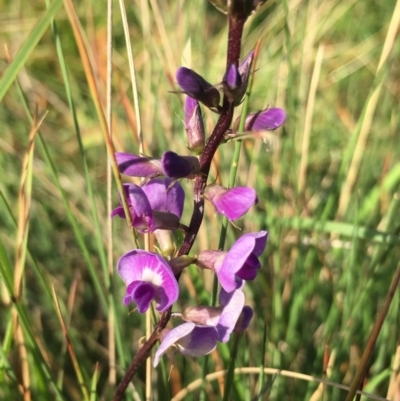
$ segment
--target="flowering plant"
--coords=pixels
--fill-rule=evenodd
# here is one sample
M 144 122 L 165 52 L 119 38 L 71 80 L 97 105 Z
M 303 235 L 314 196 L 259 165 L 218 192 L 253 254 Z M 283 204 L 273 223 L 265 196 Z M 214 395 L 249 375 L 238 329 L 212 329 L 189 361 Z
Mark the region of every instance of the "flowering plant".
M 226 67 L 219 84 L 211 84 L 197 72 L 187 67 L 180 67 L 176 73 L 176 80 L 180 88 L 174 93 L 186 95 L 184 126 L 186 133 L 189 155 L 179 155 L 172 150 L 166 150 L 160 158 L 128 153 L 116 153 L 115 156 L 120 172 L 127 176 L 144 178 L 142 185 L 126 184 L 119 195 L 125 206 L 117 206 L 111 215 L 126 218 L 128 213 L 132 227 L 140 233 L 155 233 L 160 254 L 138 249 L 129 251 L 119 259 L 117 269 L 127 288 L 123 301 L 125 305 L 135 304 L 139 313 L 145 313 L 154 301 L 155 310 L 161 313 L 152 333 L 135 356 L 132 364 L 118 390 L 118 394 L 123 394 L 124 389 L 156 342 L 161 341 L 152 364 L 157 367 L 164 353 L 175 358 L 177 353 L 193 357 L 206 355 L 213 351 L 219 342 L 228 342 L 231 332 L 241 332 L 247 328 L 253 315 L 252 307 L 245 305 L 245 294 L 243 288 L 245 281 L 254 280 L 262 266 L 259 258 L 266 247 L 268 232 L 264 231 L 242 234 L 228 251 L 203 249 L 196 255 L 189 255 L 202 222 L 206 200 L 210 202 L 216 211 L 229 221 L 240 219 L 259 200 L 255 190 L 244 186 L 234 187 L 233 182 L 227 187 L 207 182 L 211 163 L 217 148 L 228 140 L 233 140 L 244 132 L 250 133 L 276 129 L 284 123 L 286 115 L 283 109 L 274 108 L 248 113 L 245 106 L 242 110 L 242 117 L 233 122 L 234 111 L 243 101 L 250 88 L 249 83 L 253 75 L 257 51 L 252 51 L 239 63 L 243 25 L 250 13 L 255 11 L 259 2 L 232 1 L 226 9 L 229 23 L 228 51 Z M 182 271 L 193 263 L 199 268 L 212 270 L 220 286 L 219 305 L 199 305 L 186 308 L 180 312 L 175 310 L 175 304 L 179 297 L 179 279 Z M 193 184 L 193 213 L 188 226 L 181 222 L 185 194 L 179 182 L 180 179 L 192 180 Z M 203 119 L 202 106 L 220 116 L 208 140 Z M 179 248 L 174 242 L 172 234 L 176 229 L 184 232 L 184 239 Z M 180 317 L 183 323 L 173 326 L 168 325 L 171 316 Z

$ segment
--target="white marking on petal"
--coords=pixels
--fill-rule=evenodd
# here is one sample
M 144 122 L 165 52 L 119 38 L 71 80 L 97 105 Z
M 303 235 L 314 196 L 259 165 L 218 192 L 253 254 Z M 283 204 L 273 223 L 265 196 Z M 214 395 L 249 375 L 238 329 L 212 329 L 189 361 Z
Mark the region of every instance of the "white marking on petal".
M 158 271 L 157 273 L 157 269 L 152 269 L 148 267 L 145 267 L 142 272 L 142 280 L 146 282 L 152 283 L 154 285 L 158 287 L 162 285 L 163 280 L 162 276 Z

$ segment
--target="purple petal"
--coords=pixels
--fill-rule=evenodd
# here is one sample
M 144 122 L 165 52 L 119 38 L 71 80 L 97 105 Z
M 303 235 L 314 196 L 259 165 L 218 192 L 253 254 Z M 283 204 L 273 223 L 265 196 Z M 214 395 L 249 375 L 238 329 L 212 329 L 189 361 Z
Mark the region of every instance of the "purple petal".
M 124 218 L 126 217 L 125 212 L 123 206 L 117 206 L 111 213 L 111 217 L 120 216 L 118 217 Z
M 233 331 L 236 332 L 241 332 L 247 329 L 253 316 L 254 312 L 252 308 L 250 306 L 246 305 L 247 306 L 244 306 Z
M 257 275 L 259 268 L 260 270 L 261 264 L 257 257 L 253 252 L 247 259 L 245 264 L 236 273 L 237 276 L 242 279 L 247 281 L 252 280 L 254 280 Z
M 147 184 L 142 187 L 143 192 L 145 193 L 153 211 L 155 210 L 163 212 L 168 212 L 174 214 L 180 219 L 182 215 L 184 203 L 185 194 L 183 189 L 179 182 L 173 182 L 173 180 L 169 178 L 156 178 L 150 180 Z
M 161 164 L 159 160 L 148 157 L 144 157 L 128 153 L 116 152 L 115 154 L 117 162 L 121 173 L 129 176 L 140 177 L 149 177 L 158 175 L 162 174 L 161 171 Z
M 166 334 L 164 336 L 161 342 L 159 347 L 156 352 L 154 358 L 153 365 L 155 368 L 158 364 L 162 355 L 182 337 L 183 337 L 190 333 L 194 328 L 196 324 L 189 322 L 182 324 L 171 330 Z
M 129 184 L 128 191 L 128 201 L 130 208 L 132 219 L 133 226 L 139 230 L 146 231 L 152 227 L 152 209 L 148 199 L 145 193 L 142 188 L 137 185 L 133 184 Z
M 154 299 L 156 290 L 152 284 L 146 282 L 136 281 L 132 283 L 127 287 L 126 295 L 123 300 L 124 304 L 128 306 L 130 302 L 134 302 L 137 306 L 139 313 L 145 313 L 148 309 L 152 300 Z
M 197 155 L 201 154 L 204 148 L 205 144 L 205 134 L 203 118 L 201 114 L 201 110 L 198 101 L 194 99 L 187 95 L 185 105 L 185 128 L 188 141 L 188 147 L 191 151 Z
M 201 102 L 208 107 L 213 108 L 219 108 L 220 95 L 218 90 L 209 83 L 202 77 L 194 71 L 185 67 L 181 67 L 177 70 L 176 77 L 179 85 L 185 94 Z
M 184 157 L 180 156 L 175 153 L 171 151 L 167 151 L 163 154 L 162 161 L 162 170 L 164 174 L 168 177 L 177 179 L 187 177 L 197 173 L 200 169 L 198 158 L 189 156 Z
M 255 190 L 253 188 L 243 187 L 236 187 L 231 189 L 227 189 L 216 185 L 213 185 L 206 188 L 205 193 L 206 198 L 212 201 L 218 213 L 226 216 L 230 221 L 238 219 L 246 213 L 258 200 Z
M 252 123 L 250 129 L 254 131 L 273 130 L 277 129 L 279 127 L 284 123 L 286 118 L 286 114 L 284 110 L 279 108 L 272 108 L 266 110 L 259 113 Z
M 185 125 L 188 125 L 198 105 L 199 105 L 198 101 L 193 98 L 189 96 L 186 97 L 185 106 Z
M 198 357 L 206 355 L 213 351 L 216 347 L 216 345 L 218 338 L 218 332 L 215 327 L 209 326 L 195 326 L 192 332 L 188 335 L 180 339 L 177 344 L 181 353 L 187 356 L 194 357 Z
M 251 67 L 253 61 L 254 55 L 254 51 L 251 51 L 243 60 L 240 64 L 238 68 L 240 74 L 243 82 L 247 81 L 250 73 Z
M 196 326 L 194 323 L 186 322 L 169 331 L 163 338 L 159 347 L 156 352 L 153 363 L 154 368 L 157 366 L 162 355 L 172 346 L 177 346 L 180 352 L 186 356 L 197 357 L 205 355 L 211 352 L 215 349 L 218 336 L 218 332 L 214 327 L 206 326 Z
M 235 97 L 235 106 L 239 105 L 245 94 L 250 73 L 253 59 L 254 55 L 254 51 L 251 51 L 245 58 L 239 66 L 238 69 L 241 79 L 241 84 L 236 92 Z
M 255 256 L 260 256 L 265 247 L 267 239 L 267 231 L 262 231 L 260 232 L 245 234 L 237 240 L 228 252 L 217 273 L 218 278 L 221 285 L 227 293 L 234 291 L 238 286 L 236 274 L 240 269 L 243 276 L 246 276 L 246 267 L 248 267 L 253 273 L 254 267 L 254 263 L 251 263 L 253 259 L 249 260 L 249 265 L 245 266 L 250 256 L 254 253 Z
M 234 329 L 237 321 L 242 311 L 244 305 L 245 299 L 244 292 L 237 290 L 229 294 L 223 294 L 224 306 L 220 319 L 216 327 L 218 331 L 219 341 L 223 342 L 227 342 L 231 333 Z
M 241 85 L 242 81 L 238 68 L 235 64 L 232 64 L 228 69 L 225 75 L 223 80 L 231 90 L 233 90 L 237 88 Z
M 117 267 L 118 273 L 128 287 L 133 282 L 142 282 L 153 285 L 154 291 L 154 299 L 156 303 L 156 308 L 159 312 L 163 312 L 169 308 L 178 298 L 179 290 L 177 282 L 169 265 L 160 255 L 140 250 L 132 250 L 121 257 L 118 262 Z

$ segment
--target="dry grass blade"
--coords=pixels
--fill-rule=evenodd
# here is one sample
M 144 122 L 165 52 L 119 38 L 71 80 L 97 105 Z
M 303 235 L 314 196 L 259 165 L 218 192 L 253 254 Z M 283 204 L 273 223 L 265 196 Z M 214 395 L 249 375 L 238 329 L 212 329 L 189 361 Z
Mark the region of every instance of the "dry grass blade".
M 272 375 L 278 374 L 281 376 L 312 382 L 318 382 L 345 390 L 349 390 L 349 387 L 341 384 L 315 377 L 308 375 L 290 371 L 271 368 L 264 368 L 264 373 Z M 203 379 L 198 379 L 189 384 L 186 388 L 183 389 L 172 398 L 171 401 L 179 401 L 184 400 L 186 396 L 201 386 Z M 245 368 L 236 368 L 234 371 L 235 375 L 259 374 L 261 370 L 257 367 L 247 367 Z M 226 375 L 227 371 L 223 370 L 224 371 L 218 371 L 207 375 L 205 379 L 208 383 Z M 357 391 L 357 393 L 375 400 L 382 401 L 388 401 L 387 399 L 361 391 Z
M 350 200 L 352 191 L 356 183 L 359 173 L 361 164 L 366 147 L 374 115 L 383 84 L 383 80 L 381 80 L 375 88 L 367 104 L 363 121 L 361 126 L 357 143 L 346 179 L 341 190 L 339 204 L 337 215 L 342 218 L 347 210 Z M 387 61 L 395 43 L 400 22 L 400 0 L 398 0 L 394 9 L 378 65 L 376 75 L 378 77 L 384 65 Z
M 21 179 L 19 194 L 19 212 L 17 234 L 17 248 L 15 261 L 14 278 L 14 294 L 17 299 L 21 299 L 21 285 L 26 259 L 26 252 L 29 228 L 29 215 L 31 203 L 32 177 L 32 169 L 34 149 L 34 143 L 35 137 L 46 115 L 46 113 L 37 124 L 35 116 L 29 135 L 29 143 L 28 148 L 23 160 Z M 13 322 L 15 334 L 15 340 L 19 354 L 21 365 L 21 373 L 22 383 L 20 389 L 25 401 L 31 400 L 30 383 L 30 376 L 28 360 L 28 353 L 25 345 L 24 334 L 18 320 L 17 310 L 13 309 Z

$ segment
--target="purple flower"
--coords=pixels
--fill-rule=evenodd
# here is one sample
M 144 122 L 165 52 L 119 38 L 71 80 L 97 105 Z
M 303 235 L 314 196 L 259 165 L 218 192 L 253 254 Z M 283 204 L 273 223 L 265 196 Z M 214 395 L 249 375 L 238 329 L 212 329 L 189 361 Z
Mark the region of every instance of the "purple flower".
M 148 157 L 125 153 L 115 153 L 120 172 L 128 176 L 152 178 L 157 176 L 164 175 L 170 178 L 178 179 L 187 177 L 191 178 L 200 171 L 200 167 L 198 159 L 193 156 L 180 156 L 171 151 L 165 151 L 161 159 L 156 159 Z
M 203 196 L 208 200 L 211 201 L 218 213 L 226 216 L 230 221 L 238 219 L 246 213 L 258 200 L 256 192 L 253 188 L 245 187 L 235 187 L 230 189 L 217 185 L 210 185 L 205 188 Z
M 125 283 L 127 287 L 125 296 L 123 300 L 124 304 L 129 305 L 131 301 L 136 304 L 139 312 L 143 313 L 147 311 L 152 300 L 156 301 L 156 309 L 160 312 L 164 312 L 177 300 L 179 292 L 178 284 L 171 269 L 166 260 L 159 255 L 141 250 L 132 250 L 121 257 L 118 262 L 117 267 L 118 273 Z
M 186 177 L 191 178 L 200 171 L 200 166 L 199 162 L 197 158 L 193 156 L 180 156 L 175 153 L 171 151 L 165 151 L 161 160 L 163 174 L 169 177 L 177 179 Z
M 186 356 L 197 357 L 208 354 L 215 349 L 218 338 L 218 333 L 215 327 L 209 326 L 199 326 L 191 322 L 186 322 L 170 330 L 165 330 L 162 336 L 161 343 L 156 352 L 153 363 L 155 368 L 158 364 L 162 355 L 172 347 L 174 348 L 175 352 L 179 352 Z
M 284 110 L 280 108 L 272 108 L 252 113 L 246 116 L 244 131 L 257 131 L 274 130 L 280 127 L 285 122 L 286 118 L 286 114 Z M 240 121 L 240 117 L 234 122 L 234 130 L 238 129 Z
M 242 332 L 247 329 L 254 314 L 253 310 L 250 306 L 246 305 L 243 308 L 241 313 L 236 323 L 235 327 L 233 331 L 236 332 Z
M 230 101 L 234 102 L 234 105 L 237 106 L 240 104 L 246 91 L 251 68 L 254 55 L 253 51 L 249 53 L 238 67 L 233 64 L 229 66 L 225 74 L 222 84 L 222 88 L 224 92 Z
M 185 128 L 188 140 L 188 147 L 194 154 L 199 155 L 201 154 L 204 148 L 205 144 L 205 135 L 203 119 L 201 114 L 201 110 L 198 101 L 194 99 L 187 95 L 185 105 Z
M 239 87 L 242 83 L 242 81 L 240 73 L 238 67 L 234 64 L 233 64 L 228 68 L 223 80 L 223 85 L 226 86 L 229 90 L 233 91 Z
M 124 184 L 124 189 L 128 204 L 132 220 L 132 226 L 141 231 L 146 231 L 153 226 L 153 216 L 151 206 L 144 191 L 138 185 L 132 184 Z M 122 205 L 120 205 L 111 212 L 111 217 L 118 216 L 122 218 L 126 218 L 125 212 Z M 121 198 L 120 201 L 121 204 Z
M 179 221 L 182 215 L 185 195 L 180 183 L 169 178 L 154 178 L 146 183 L 143 187 L 133 184 L 124 184 L 124 188 L 128 202 L 128 204 L 131 214 L 133 226 L 141 232 L 154 231 L 158 229 L 169 230 L 173 230 L 179 227 Z M 111 214 L 112 218 L 117 215 L 122 218 L 125 218 L 125 213 L 122 206 L 118 206 Z
M 138 177 L 153 177 L 158 175 L 162 175 L 161 161 L 159 159 L 155 159 L 148 157 L 144 156 L 140 156 L 128 153 L 116 152 L 115 154 L 117 163 L 121 173 L 129 176 Z
M 261 265 L 258 258 L 265 249 L 268 233 L 263 231 L 245 234 L 236 241 L 228 252 L 220 251 L 211 251 L 209 250 L 200 252 L 196 262 L 198 266 L 214 270 L 223 289 L 229 293 L 241 287 L 243 280 L 254 280 Z
M 220 109 L 219 103 L 220 99 L 220 95 L 219 91 L 202 77 L 194 71 L 188 68 L 184 67 L 180 67 L 176 73 L 176 78 L 179 85 L 184 93 L 202 103 L 206 106 L 215 111 L 219 111 Z
M 183 316 L 184 320 L 190 321 L 200 325 L 214 326 L 218 332 L 218 341 L 224 342 L 224 343 L 228 341 L 231 333 L 239 327 L 241 332 L 246 329 L 252 316 L 252 307 L 244 307 L 245 298 L 244 293 L 240 290 L 236 290 L 228 294 L 221 288 L 219 299 L 220 299 L 220 306 L 216 307 L 206 306 L 195 306 L 184 311 Z M 243 314 L 243 319 L 239 322 Z

